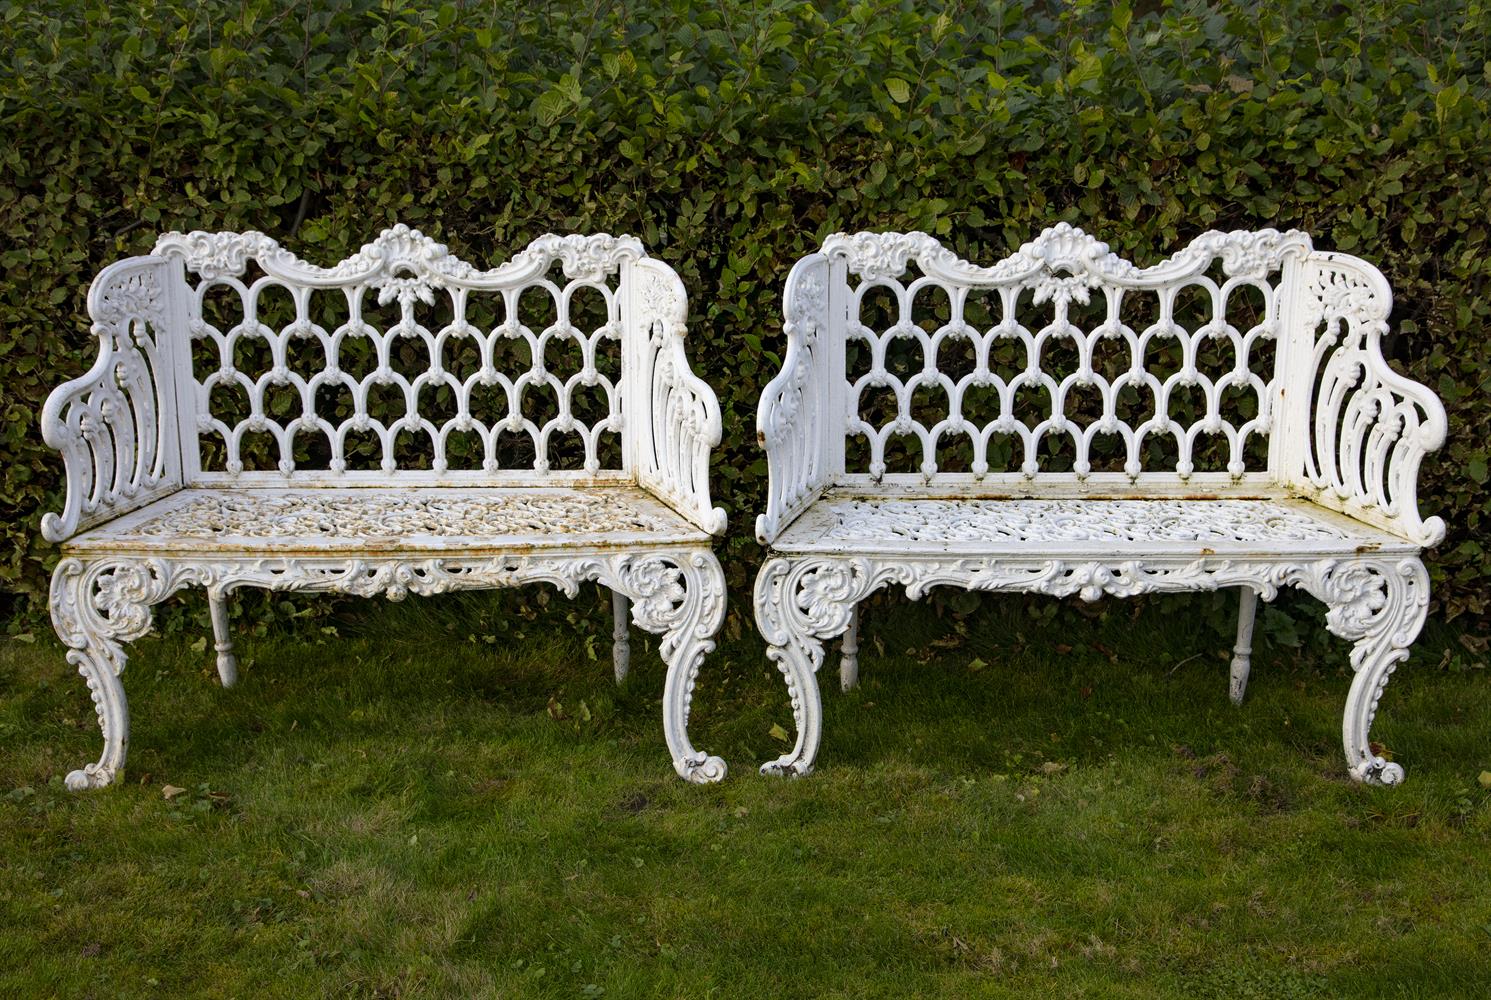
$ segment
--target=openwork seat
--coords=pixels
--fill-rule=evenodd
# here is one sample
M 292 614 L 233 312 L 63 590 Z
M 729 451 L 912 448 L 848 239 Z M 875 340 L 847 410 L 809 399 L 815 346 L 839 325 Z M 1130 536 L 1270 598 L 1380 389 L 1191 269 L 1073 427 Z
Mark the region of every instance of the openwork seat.
M 772 543 L 775 551 L 789 553 L 874 552 L 905 555 L 960 553 L 1071 559 L 1169 554 L 1192 558 L 1230 556 L 1297 558 L 1301 551 L 1329 554 L 1417 552 L 1417 547 L 1400 537 L 1304 501 L 1292 499 L 1131 499 L 1039 498 L 948 500 L 847 496 L 831 493 L 815 503 Z
M 416 491 L 380 489 L 251 490 L 199 489 L 181 491 L 71 539 L 69 549 L 75 552 L 289 553 L 370 552 L 476 554 L 564 548 L 603 549 L 644 545 L 708 543 L 710 536 L 642 489 L 624 486 L 606 486 L 580 490 L 565 488 L 424 488 Z
M 693 684 L 724 615 L 724 577 L 708 542 L 725 528 L 725 513 L 710 503 L 707 463 L 722 431 L 717 398 L 690 370 L 684 347 L 687 304 L 681 279 L 630 236 L 542 236 L 497 268 L 475 268 L 420 232 L 396 225 L 334 267 L 307 264 L 262 233 L 167 233 L 150 255 L 117 262 L 97 275 L 87 305 L 101 352 L 92 369 L 54 391 L 42 414 L 42 433 L 67 464 L 64 509 L 43 518 L 42 534 L 63 547 L 50 589 L 53 624 L 90 689 L 105 742 L 100 759 L 66 776 L 69 789 L 98 787 L 119 780 L 130 726 L 122 682 L 126 643 L 149 630 L 153 606 L 185 587 L 204 588 L 210 601 L 220 678 L 226 687 L 237 678 L 226 597 L 238 587 L 390 597 L 545 582 L 573 597 L 586 582 L 612 591 L 614 672 L 619 683 L 629 670 L 629 623 L 657 634 L 667 664 L 662 728 L 677 774 L 691 781 L 719 781 L 725 763 L 692 748 L 686 732 Z
M 1356 257 L 1314 250 L 1306 234 L 1273 230 L 1205 233 L 1167 260 L 1141 268 L 1078 229 L 1061 223 L 990 267 L 971 264 L 923 233 L 836 235 L 794 266 L 784 290 L 786 349 L 783 367 L 760 399 L 757 428 L 768 457 L 771 484 L 755 530 L 770 552 L 754 588 L 756 621 L 788 686 L 799 735 L 793 749 L 762 770 L 803 775 L 814 767 L 821 734 L 820 669 L 825 641 L 842 635 L 841 685 L 858 683 L 858 604 L 883 587 L 902 586 L 913 599 L 935 585 L 1080 597 L 1238 588 L 1240 613 L 1230 672 L 1230 698 L 1240 704 L 1248 681 L 1255 603 L 1293 585 L 1325 602 L 1327 627 L 1354 643 L 1342 734 L 1347 765 L 1356 780 L 1392 784 L 1404 771 L 1368 739 L 1380 695 L 1424 623 L 1429 580 L 1418 554 L 1444 537 L 1443 522 L 1420 516 L 1415 488 L 1420 462 L 1446 438 L 1446 413 L 1433 392 L 1393 371 L 1380 352 L 1393 299 L 1381 272 Z

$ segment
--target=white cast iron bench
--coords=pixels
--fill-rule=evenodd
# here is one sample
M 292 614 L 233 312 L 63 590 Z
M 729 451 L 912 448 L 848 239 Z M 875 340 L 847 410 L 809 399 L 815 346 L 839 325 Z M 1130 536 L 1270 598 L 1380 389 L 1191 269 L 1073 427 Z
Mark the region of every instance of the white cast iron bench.
M 843 634 L 842 685 L 857 683 L 857 604 L 873 591 L 898 583 L 914 598 L 933 586 L 1099 597 L 1236 587 L 1242 593 L 1230 695 L 1240 702 L 1247 681 L 1255 601 L 1295 585 L 1325 602 L 1330 631 L 1354 642 L 1342 737 L 1350 773 L 1357 781 L 1396 784 L 1404 770 L 1373 750 L 1368 734 L 1383 687 L 1424 623 L 1429 584 L 1418 553 L 1444 536 L 1440 518 L 1420 519 L 1415 493 L 1419 462 L 1446 437 L 1446 413 L 1431 391 L 1391 371 L 1380 352 L 1392 298 L 1381 272 L 1354 256 L 1316 251 L 1302 232 L 1210 232 L 1165 262 L 1139 269 L 1078 229 L 1062 223 L 991 268 L 969 264 L 923 233 L 835 235 L 792 268 L 783 297 L 787 356 L 760 402 L 757 428 L 769 458 L 770 492 L 756 534 L 771 550 L 754 589 L 756 619 L 788 686 L 798 730 L 795 747 L 762 771 L 803 775 L 814 767 L 822 715 L 816 678 L 825 640 Z
M 89 372 L 55 390 L 42 413 L 43 437 L 65 457 L 66 509 L 43 519 L 44 537 L 63 544 L 49 599 L 55 627 L 92 694 L 105 743 L 100 760 L 66 776 L 69 789 L 100 787 L 120 778 L 128 740 L 124 644 L 149 630 L 153 606 L 185 586 L 207 590 L 223 685 L 237 677 L 224 597 L 239 586 L 390 597 L 546 582 L 573 596 L 582 582 L 595 581 L 613 591 L 615 674 L 621 681 L 628 667 L 627 617 L 663 638 L 665 737 L 679 775 L 695 782 L 722 779 L 724 762 L 693 750 L 686 733 L 691 691 L 724 613 L 724 579 L 709 540 L 725 528 L 725 511 L 710 504 L 706 471 L 722 428 L 716 397 L 689 369 L 684 349 L 686 299 L 680 278 L 628 236 L 544 236 L 495 270 L 478 270 L 418 232 L 398 225 L 334 268 L 306 264 L 260 232 L 162 235 L 152 255 L 119 261 L 98 274 L 86 302 L 101 354 Z

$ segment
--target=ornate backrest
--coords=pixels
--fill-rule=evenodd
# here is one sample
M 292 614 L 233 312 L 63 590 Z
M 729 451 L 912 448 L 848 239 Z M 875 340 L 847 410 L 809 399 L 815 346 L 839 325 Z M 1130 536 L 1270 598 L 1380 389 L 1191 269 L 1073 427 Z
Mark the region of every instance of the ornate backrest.
M 967 263 L 925 233 L 837 235 L 795 265 L 782 299 L 788 343 L 782 371 L 763 392 L 757 423 L 772 471 L 766 510 L 757 521 L 758 538 L 768 543 L 827 487 L 874 493 L 991 496 L 1069 491 L 1087 495 L 1194 495 L 1285 488 L 1426 545 L 1444 535 L 1439 518 L 1421 520 L 1414 491 L 1420 460 L 1445 439 L 1444 408 L 1429 390 L 1392 371 L 1380 353 L 1392 301 L 1388 284 L 1376 267 L 1349 255 L 1314 251 L 1305 233 L 1270 230 L 1204 233 L 1167 260 L 1142 269 L 1075 227 L 1061 223 L 990 268 Z
M 627 479 L 633 476 L 623 440 L 624 276 L 645 253 L 633 237 L 544 236 L 500 267 L 480 271 L 417 231 L 397 225 L 333 268 L 307 264 L 261 233 L 169 233 L 159 238 L 155 255 L 180 262 L 189 352 L 179 352 L 184 472 L 187 482 L 277 480 L 511 482 L 558 479 Z
M 846 418 L 843 476 L 955 485 L 964 480 L 1018 481 L 1048 475 L 1129 483 L 1141 478 L 1238 480 L 1249 474 L 1266 475 L 1277 388 L 1281 269 L 1287 254 L 1308 252 L 1308 240 L 1301 233 L 1209 233 L 1160 265 L 1140 269 L 1078 229 L 1062 223 L 990 268 L 971 265 L 923 234 L 833 236 L 824 243 L 825 263 L 844 287 L 843 372 L 839 380 Z
M 726 512 L 711 504 L 708 481 L 711 452 L 721 438 L 721 416 L 714 392 L 691 371 L 684 346 L 688 296 L 678 275 L 629 236 L 543 236 L 500 267 L 479 271 L 419 232 L 397 225 L 333 268 L 307 264 L 261 233 L 168 233 L 159 238 L 154 254 L 117 261 L 97 275 L 87 301 L 100 356 L 90 370 L 54 389 L 40 415 L 43 437 L 65 460 L 67 492 L 62 511 L 43 517 L 44 537 L 59 542 L 188 485 L 419 485 L 532 486 L 635 482 L 711 535 L 724 531 Z

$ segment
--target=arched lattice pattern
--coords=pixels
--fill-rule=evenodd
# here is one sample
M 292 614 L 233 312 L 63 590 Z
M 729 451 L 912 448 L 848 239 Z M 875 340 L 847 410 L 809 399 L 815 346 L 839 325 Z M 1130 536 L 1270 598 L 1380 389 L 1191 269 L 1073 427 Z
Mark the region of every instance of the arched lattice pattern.
M 491 273 L 475 271 L 416 233 L 394 231 L 358 256 L 333 269 L 312 268 L 275 247 L 259 259 L 188 273 L 192 381 L 204 472 L 418 472 L 491 476 L 509 470 L 599 472 L 621 469 L 621 298 L 617 289 L 620 260 L 570 259 L 529 251 Z
M 1000 283 L 955 279 L 937 269 L 919 274 L 875 274 L 850 285 L 846 332 L 847 473 L 920 473 L 929 480 L 941 472 L 986 473 L 1088 472 L 1224 472 L 1236 476 L 1266 468 L 1278 328 L 1277 274 L 1231 274 L 1214 267 L 1161 283 L 1110 284 L 1062 278 L 1049 269 Z

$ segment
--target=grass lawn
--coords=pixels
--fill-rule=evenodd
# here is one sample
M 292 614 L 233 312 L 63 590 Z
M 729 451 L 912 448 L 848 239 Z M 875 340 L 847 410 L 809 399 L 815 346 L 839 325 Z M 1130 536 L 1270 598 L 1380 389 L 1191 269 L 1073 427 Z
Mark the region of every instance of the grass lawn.
M 479 594 L 361 606 L 330 635 L 319 624 L 241 640 L 242 680 L 231 692 L 216 687 L 211 651 L 186 634 L 140 641 L 126 673 L 133 727 L 126 784 L 97 794 L 66 794 L 61 776 L 97 755 L 100 742 L 84 688 L 50 640 L 0 641 L 0 997 L 1141 997 L 1485 997 L 1491 990 L 1491 795 L 1476 780 L 1491 764 L 1491 677 L 1436 669 L 1447 634 L 1430 634 L 1388 687 L 1374 735 L 1408 768 L 1408 783 L 1391 790 L 1354 787 L 1340 759 L 1340 714 L 1348 681 L 1344 642 L 1259 647 L 1248 703 L 1236 710 L 1226 701 L 1226 639 L 1185 598 L 1085 607 L 987 596 L 962 618 L 892 598 L 865 613 L 862 688 L 838 693 L 835 656 L 825 669 L 825 737 L 817 775 L 796 782 L 758 777 L 754 765 L 779 753 L 790 718 L 784 688 L 736 605 L 723 646 L 705 662 L 692 730 L 695 745 L 724 756 L 733 770 L 723 786 L 692 788 L 674 778 L 660 733 L 661 668 L 655 645 L 634 630 L 633 675 L 622 690 L 611 685 L 605 596 L 587 590 L 571 614 L 490 636 L 502 596 Z

